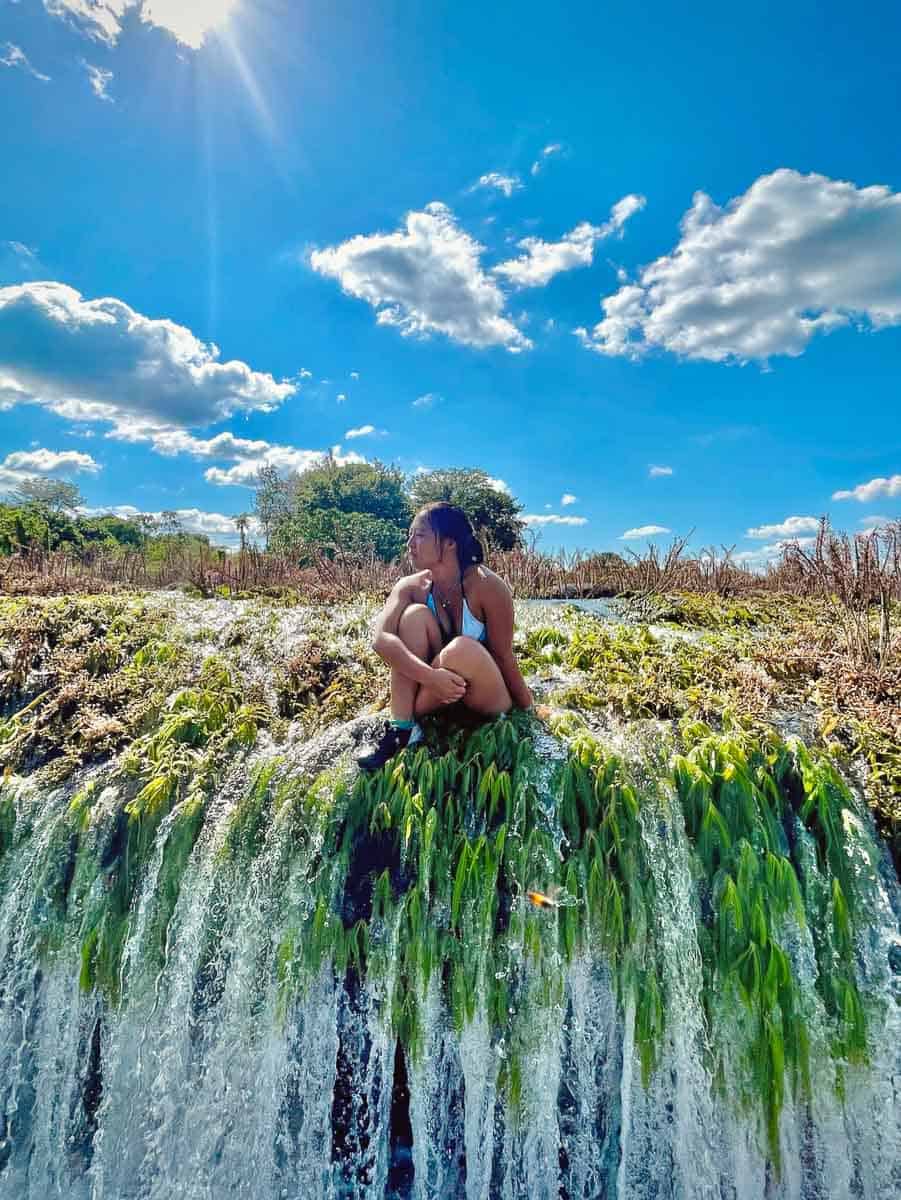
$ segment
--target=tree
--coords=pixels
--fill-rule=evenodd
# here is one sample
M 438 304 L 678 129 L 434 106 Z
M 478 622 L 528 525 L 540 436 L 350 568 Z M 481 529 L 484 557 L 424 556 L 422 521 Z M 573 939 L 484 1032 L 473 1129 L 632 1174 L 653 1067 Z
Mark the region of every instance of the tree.
M 234 522 L 240 538 L 240 552 L 243 554 L 246 550 L 246 536 L 251 514 L 243 512 L 234 517 Z
M 457 505 L 466 513 L 478 538 L 497 550 L 506 550 L 521 546 L 525 526 L 518 516 L 523 506 L 509 493 L 500 489 L 484 471 L 478 469 L 448 468 L 427 472 L 414 477 L 409 494 L 415 511 L 435 501 L 445 501 Z
M 337 550 L 353 554 L 373 553 L 386 561 L 399 556 L 403 550 L 411 514 L 402 471 L 379 462 L 339 465 L 328 457 L 321 465 L 283 481 L 272 467 L 260 470 L 255 507 L 266 537 L 267 547 L 281 553 L 303 553 L 304 548 L 314 548 L 330 554 Z
M 257 486 L 255 496 L 255 509 L 263 534 L 266 548 L 271 549 L 273 537 L 280 524 L 289 517 L 291 510 L 291 491 L 288 481 L 282 479 L 274 466 L 266 464 L 260 467 L 257 476 Z
M 47 509 L 52 513 L 72 512 L 84 504 L 84 499 L 77 485 L 68 481 L 42 477 L 31 477 L 21 481 L 10 495 L 14 503 L 25 505 L 32 504 Z
M 158 522 L 159 534 L 178 539 L 184 532 L 182 521 L 179 513 L 175 510 L 162 510 L 159 515 Z
M 377 461 L 339 466 L 328 458 L 323 464 L 308 470 L 295 478 L 292 499 L 294 508 L 335 509 L 347 513 L 363 513 L 388 522 L 406 533 L 411 515 L 403 472 Z
M 139 549 L 144 541 L 144 533 L 136 520 L 117 517 L 111 513 L 89 518 L 79 517 L 76 523 L 86 546 L 99 546 L 107 550 L 114 550 L 118 548 Z

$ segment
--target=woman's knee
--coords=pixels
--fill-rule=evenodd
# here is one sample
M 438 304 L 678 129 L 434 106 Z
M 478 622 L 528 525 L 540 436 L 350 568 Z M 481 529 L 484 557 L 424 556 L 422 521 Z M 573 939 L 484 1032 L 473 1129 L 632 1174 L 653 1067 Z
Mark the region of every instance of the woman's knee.
M 454 670 L 477 668 L 484 660 L 493 661 L 485 648 L 469 636 L 456 636 L 439 653 L 433 665 L 439 665 Z
M 430 621 L 434 619 L 426 604 L 410 604 L 400 616 L 398 627 L 398 635 L 406 642 L 409 637 L 421 637 L 423 633 L 428 633 Z

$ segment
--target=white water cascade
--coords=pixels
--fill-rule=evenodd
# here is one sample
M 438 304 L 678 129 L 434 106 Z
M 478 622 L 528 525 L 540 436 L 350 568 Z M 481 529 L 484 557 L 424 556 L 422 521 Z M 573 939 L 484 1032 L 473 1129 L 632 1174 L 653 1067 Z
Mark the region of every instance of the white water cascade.
M 865 861 L 876 881 L 870 923 L 856 934 L 858 973 L 871 1000 L 868 1062 L 839 1069 L 827 1055 L 812 1054 L 810 1100 L 786 1098 L 778 1129 L 782 1169 L 775 1171 L 753 1115 L 711 1075 L 710 1040 L 729 1046 L 736 1014 L 725 994 L 703 1007 L 705 980 L 696 934 L 700 911 L 691 850 L 676 797 L 662 785 L 647 788 L 641 819 L 642 838 L 655 889 L 654 932 L 665 951 L 666 1023 L 658 1060 L 646 1087 L 634 1035 L 634 998 L 622 1009 L 605 955 L 580 951 L 562 967 L 558 1002 L 536 1011 L 521 1053 L 521 1097 L 515 1106 L 498 1080 L 510 1049 L 482 1005 L 458 1031 L 435 973 L 421 1002 L 421 1054 L 404 1057 L 390 1028 L 393 973 L 363 978 L 328 961 L 299 992 L 285 991 L 280 949 L 298 913 L 308 913 L 321 864 L 283 821 L 271 818 L 248 856 L 225 853 L 228 830 L 247 783 L 247 765 L 239 764 L 210 803 L 176 886 L 167 855 L 183 812 L 178 806 L 159 824 L 130 903 L 120 961 L 118 998 L 84 985 L 79 920 L 110 884 L 109 869 L 100 869 L 73 912 L 54 911 L 62 877 L 79 879 L 68 821 L 73 789 L 38 794 L 25 780 L 12 780 L 17 833 L 0 864 L 0 1197 L 4 1200 L 223 1200 L 330 1200 L 345 1197 L 408 1196 L 454 1200 L 628 1200 L 894 1200 L 901 1192 L 898 1093 L 901 1080 L 897 882 L 888 859 Z M 783 937 L 801 993 L 812 1046 L 828 1040 L 811 931 L 787 920 Z M 118 798 L 110 786 L 95 801 L 91 825 L 101 856 Z M 396 960 L 391 928 L 381 931 L 386 961 Z

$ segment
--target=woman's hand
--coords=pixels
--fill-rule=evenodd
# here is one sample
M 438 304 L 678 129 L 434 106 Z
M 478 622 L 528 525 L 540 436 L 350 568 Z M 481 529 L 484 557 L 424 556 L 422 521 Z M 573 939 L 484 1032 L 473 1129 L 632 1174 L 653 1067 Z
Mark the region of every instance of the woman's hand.
M 467 685 L 465 679 L 453 671 L 440 667 L 432 670 L 427 686 L 429 690 L 435 693 L 443 704 L 450 704 L 463 698 Z

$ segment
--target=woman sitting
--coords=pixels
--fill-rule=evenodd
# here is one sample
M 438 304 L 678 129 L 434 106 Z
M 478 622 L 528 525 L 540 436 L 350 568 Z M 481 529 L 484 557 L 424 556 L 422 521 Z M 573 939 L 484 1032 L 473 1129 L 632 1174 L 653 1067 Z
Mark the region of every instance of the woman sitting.
M 377 769 L 404 748 L 419 739 L 418 717 L 457 702 L 488 719 L 507 712 L 514 706 L 529 708 L 533 700 L 512 652 L 513 608 L 511 591 L 501 578 L 483 564 L 483 551 L 463 510 L 442 501 L 424 506 L 413 520 L 408 537 L 408 551 L 415 572 L 398 580 L 374 626 L 373 649 L 391 666 L 391 718 L 374 752 L 357 760 L 363 770 Z

